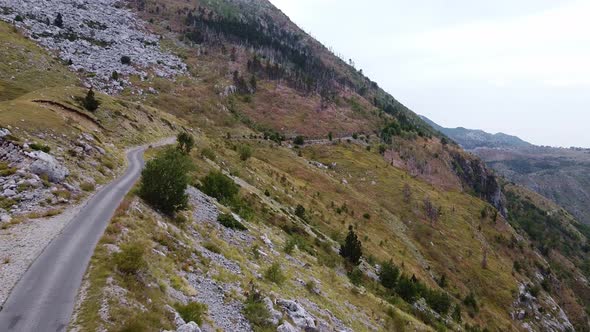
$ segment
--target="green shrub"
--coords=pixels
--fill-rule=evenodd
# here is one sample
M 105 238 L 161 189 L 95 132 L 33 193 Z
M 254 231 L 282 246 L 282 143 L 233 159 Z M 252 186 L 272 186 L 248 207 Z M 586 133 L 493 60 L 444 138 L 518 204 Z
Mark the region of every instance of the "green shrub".
M 178 144 L 177 148 L 183 153 L 188 155 L 194 146 L 195 144 L 194 137 L 186 132 L 182 132 L 177 135 L 177 140 Z
M 477 313 L 479 310 L 479 309 L 475 295 L 473 292 L 470 292 L 465 298 L 463 301 L 463 303 L 466 307 L 470 308 L 473 312 Z
M 298 136 L 293 139 L 293 144 L 300 146 L 300 145 L 304 145 L 305 143 L 305 138 L 302 136 Z
M 252 155 L 252 150 L 250 146 L 246 145 L 241 145 L 238 147 L 238 151 L 240 158 L 240 160 L 245 161 L 249 159 Z
M 355 267 L 347 274 L 351 282 L 352 283 L 357 286 L 361 285 L 363 277 L 363 272 L 357 267 Z
M 306 220 L 306 211 L 304 207 L 302 205 L 298 204 L 295 209 L 295 215 L 303 220 Z
M 217 220 L 219 223 L 226 227 L 231 229 L 242 230 L 247 230 L 247 228 L 230 214 L 219 214 Z
M 235 198 L 239 191 L 239 186 L 233 182 L 233 180 L 222 173 L 218 171 L 212 171 L 206 176 L 201 180 L 201 184 L 200 189 L 206 194 L 210 196 L 214 197 L 220 201 L 231 201 Z
M 274 262 L 265 272 L 265 278 L 270 281 L 278 285 L 282 284 L 286 279 L 286 278 L 282 270 L 280 263 L 276 262 Z
M 271 315 L 269 311 L 259 295 L 255 294 L 248 298 L 244 305 L 243 312 L 245 317 L 246 317 L 253 327 L 254 331 L 264 331 L 272 326 L 270 322 Z
M 145 268 L 147 266 L 146 262 L 144 258 L 144 248 L 141 244 L 137 243 L 128 243 L 121 246 L 121 251 L 114 254 L 114 262 L 116 267 L 118 271 L 126 275 L 135 275 Z
M 37 151 L 41 151 L 47 153 L 49 153 L 51 149 L 49 146 L 36 143 L 32 143 L 28 146 L 32 149 Z
M 201 156 L 213 161 L 215 161 L 216 157 L 216 156 L 213 150 L 207 147 L 208 148 L 203 148 L 201 152 Z
M 385 288 L 390 289 L 395 289 L 400 273 L 399 268 L 391 262 L 386 262 L 382 264 L 381 269 L 379 273 L 379 278 L 381 283 Z
M 155 208 L 169 215 L 174 213 L 187 207 L 188 203 L 188 197 L 185 192 L 189 182 L 188 172 L 190 168 L 190 160 L 184 154 L 177 150 L 169 148 L 155 158 L 147 162 L 145 169 L 142 172 L 141 185 L 139 191 L 139 195 L 147 202 Z
M 8 164 L 4 162 L 0 162 L 0 176 L 4 177 L 7 176 L 14 175 L 12 174 L 16 173 L 17 169 L 13 167 L 9 167 L 9 165 Z
M 95 187 L 95 185 L 93 183 L 89 182 L 85 182 L 81 184 L 80 183 L 80 188 L 84 191 L 91 192 L 89 191 L 94 191 Z
M 214 253 L 221 254 L 221 250 L 215 243 L 211 242 L 207 242 L 202 246 L 205 248 L 210 251 Z
M 191 302 L 185 305 L 178 303 L 174 307 L 178 312 L 182 318 L 186 322 L 194 322 L 198 324 L 198 325 L 202 325 L 203 321 L 203 317 L 206 313 L 208 309 L 207 305 L 201 303 L 195 302 Z

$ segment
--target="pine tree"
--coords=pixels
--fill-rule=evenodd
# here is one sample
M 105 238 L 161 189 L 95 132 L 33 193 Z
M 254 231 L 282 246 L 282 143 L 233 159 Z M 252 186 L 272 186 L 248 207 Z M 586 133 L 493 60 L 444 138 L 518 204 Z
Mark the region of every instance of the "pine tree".
M 86 96 L 83 100 L 83 105 L 87 110 L 92 112 L 98 109 L 100 103 L 95 97 L 95 96 L 94 92 L 92 88 L 90 88 Z
M 340 251 L 340 255 L 348 260 L 351 264 L 357 265 L 360 263 L 360 259 L 362 255 L 362 242 L 358 239 L 357 235 L 354 231 L 352 225 L 350 225 L 348 234 L 345 240 L 345 243 L 341 246 Z
M 61 13 L 58 13 L 57 16 L 54 21 L 54 25 L 60 28 L 63 28 L 63 18 Z

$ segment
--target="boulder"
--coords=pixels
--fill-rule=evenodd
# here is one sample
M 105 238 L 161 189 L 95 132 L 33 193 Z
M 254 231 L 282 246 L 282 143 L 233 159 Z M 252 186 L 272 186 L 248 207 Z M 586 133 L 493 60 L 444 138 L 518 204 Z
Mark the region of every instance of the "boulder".
M 277 328 L 277 332 L 298 332 L 298 330 L 289 323 L 287 322 L 285 322 Z
M 315 329 L 316 325 L 314 317 L 309 314 L 301 305 L 294 301 L 288 300 L 280 299 L 277 300 L 277 304 L 283 307 L 289 317 L 290 317 L 297 327 L 303 330 L 310 329 Z
M 198 325 L 194 322 L 190 322 L 188 323 L 183 325 L 177 328 L 176 332 L 201 332 L 201 330 Z
M 30 166 L 30 171 L 38 175 L 47 175 L 49 181 L 56 183 L 62 182 L 69 174 L 69 170 L 65 167 L 60 164 L 53 156 L 41 151 L 35 151 L 27 154 L 27 155 L 35 160 Z
M 2 196 L 7 197 L 12 197 L 16 195 L 17 193 L 12 189 L 7 189 L 3 192 Z
M 4 138 L 6 136 L 10 135 L 11 133 L 8 129 L 2 128 L 0 128 L 0 138 Z
M 272 325 L 277 326 L 282 318 L 283 315 L 278 311 L 274 309 L 274 307 L 273 303 L 271 299 L 267 297 L 266 296 L 263 300 L 263 301 L 267 309 L 270 314 L 270 318 L 269 321 Z
M 13 219 L 9 216 L 11 215 L 5 214 L 0 214 L 0 223 L 8 223 Z

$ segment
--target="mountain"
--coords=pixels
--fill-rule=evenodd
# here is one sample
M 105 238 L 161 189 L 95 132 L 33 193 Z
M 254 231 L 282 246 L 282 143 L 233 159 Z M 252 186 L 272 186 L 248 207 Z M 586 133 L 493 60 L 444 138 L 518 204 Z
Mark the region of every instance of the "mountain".
M 445 128 L 438 125 L 426 117 L 425 116 L 421 116 L 424 121 L 459 144 L 465 149 L 470 150 L 477 148 L 521 148 L 532 147 L 533 145 L 523 140 L 518 137 L 501 133 L 491 134 L 481 130 L 468 129 L 460 127 L 456 128 Z
M 517 137 L 501 133 L 495 134 L 490 134 L 480 130 L 473 130 L 461 128 L 443 128 L 422 115 L 423 119 L 435 129 L 444 134 L 485 161 L 489 166 L 510 181 L 520 184 L 552 200 L 565 208 L 580 221 L 586 224 L 590 224 L 590 207 L 587 203 L 590 199 L 590 149 L 576 148 L 557 148 L 536 146 L 524 141 Z
M 84 0 L 0 1 L 0 123 L 0 221 L 0 258 L 0 301 L 4 301 L 31 261 L 63 230 L 89 196 L 124 172 L 127 164 L 124 158 L 127 149 L 181 134 L 182 145 L 166 148 L 153 145 L 145 154 L 149 170 L 116 209 L 90 260 L 69 328 L 75 331 L 476 331 L 587 331 L 590 294 L 587 252 L 590 230 L 565 210 L 540 195 L 499 177 L 479 158 L 455 144 L 357 70 L 301 30 L 267 0 Z M 166 191 L 181 182 L 189 185 L 182 195 L 146 195 L 145 185 L 167 179 L 173 178 L 159 189 Z M 161 207 L 172 198 L 182 201 L 170 210 Z

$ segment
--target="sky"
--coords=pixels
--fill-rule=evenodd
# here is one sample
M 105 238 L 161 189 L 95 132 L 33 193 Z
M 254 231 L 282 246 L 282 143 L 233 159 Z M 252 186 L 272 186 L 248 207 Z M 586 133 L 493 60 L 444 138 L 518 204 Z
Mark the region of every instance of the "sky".
M 462 0 L 270 0 L 304 30 L 345 58 L 353 60 L 356 67 L 416 113 L 424 115 L 443 126 L 473 128 L 516 135 L 534 144 L 569 147 L 574 146 L 590 147 L 590 0 L 506 0 L 484 1 Z

